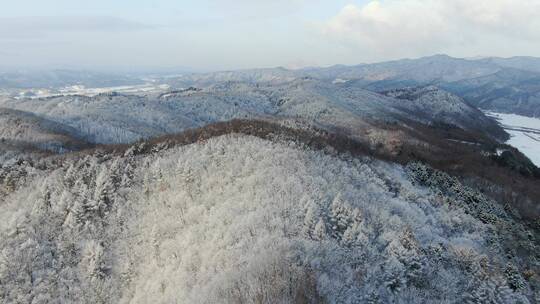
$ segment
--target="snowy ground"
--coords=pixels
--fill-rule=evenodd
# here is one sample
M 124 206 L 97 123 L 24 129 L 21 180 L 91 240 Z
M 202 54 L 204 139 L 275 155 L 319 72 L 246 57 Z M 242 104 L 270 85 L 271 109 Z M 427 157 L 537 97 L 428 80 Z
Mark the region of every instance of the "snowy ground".
M 77 94 L 82 95 L 93 96 L 98 94 L 110 92 L 126 93 L 152 92 L 165 90 L 169 89 L 169 85 L 162 85 L 151 83 L 141 85 L 123 86 L 112 87 L 98 88 L 86 88 L 83 86 L 73 86 L 65 88 L 60 90 L 64 95 L 72 95 Z
M 491 112 L 486 112 L 486 114 L 497 119 L 505 129 L 511 136 L 510 140 L 507 143 L 517 148 L 531 159 L 531 160 L 535 165 L 540 166 L 540 119 L 513 114 L 506 114 Z
M 115 92 L 129 94 L 142 93 L 159 92 L 170 89 L 168 85 L 152 83 L 148 83 L 139 85 L 93 88 L 88 88 L 82 85 L 71 86 L 58 89 L 37 89 L 23 90 L 10 94 L 11 96 L 15 95 L 15 98 L 41 98 L 62 95 L 75 95 L 94 96 L 103 93 Z M 0 90 L 0 96 L 3 94 Z

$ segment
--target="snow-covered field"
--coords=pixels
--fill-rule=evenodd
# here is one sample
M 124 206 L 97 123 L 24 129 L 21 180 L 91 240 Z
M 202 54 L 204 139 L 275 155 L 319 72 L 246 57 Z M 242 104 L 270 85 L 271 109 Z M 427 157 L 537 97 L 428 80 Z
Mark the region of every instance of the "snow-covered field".
M 68 87 L 60 90 L 61 93 L 65 95 L 79 95 L 94 96 L 98 94 L 112 92 L 123 93 L 127 94 L 131 93 L 148 92 L 154 92 L 161 91 L 169 89 L 169 85 L 163 85 L 151 83 L 141 85 L 123 86 L 112 87 L 96 88 L 87 88 L 81 85 Z
M 158 84 L 149 82 L 141 85 L 136 85 L 108 87 L 93 88 L 82 85 L 77 85 L 56 89 L 39 89 L 21 90 L 11 94 L 7 93 L 4 95 L 8 96 L 10 95 L 17 99 L 24 98 L 40 98 L 57 96 L 62 95 L 74 95 L 93 96 L 104 93 L 114 92 L 128 94 L 159 92 L 164 91 L 169 89 L 169 86 L 165 84 Z M 3 94 L 0 91 L 0 96 Z
M 513 114 L 507 114 L 491 112 L 486 112 L 486 114 L 497 119 L 505 129 L 511 136 L 510 140 L 507 143 L 517 148 L 531 159 L 531 160 L 535 165 L 540 166 L 540 119 Z

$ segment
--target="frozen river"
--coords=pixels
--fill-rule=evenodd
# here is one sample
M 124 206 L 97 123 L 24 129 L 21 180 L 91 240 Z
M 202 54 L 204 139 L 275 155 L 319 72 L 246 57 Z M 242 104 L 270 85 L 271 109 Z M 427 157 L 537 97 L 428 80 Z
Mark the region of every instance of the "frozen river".
M 519 149 L 523 153 L 528 156 L 535 165 L 540 167 L 540 119 L 513 114 L 506 114 L 490 112 L 486 112 L 487 115 L 496 118 L 511 136 L 510 140 L 507 143 Z

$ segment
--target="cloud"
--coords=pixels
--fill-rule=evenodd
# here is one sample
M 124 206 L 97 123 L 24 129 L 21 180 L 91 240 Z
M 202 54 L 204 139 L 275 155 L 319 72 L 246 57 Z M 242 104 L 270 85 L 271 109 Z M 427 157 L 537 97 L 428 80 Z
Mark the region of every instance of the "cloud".
M 540 1 L 534 0 L 419 0 L 371 1 L 364 5 L 351 4 L 346 6 L 335 16 L 326 21 L 320 28 L 325 36 L 351 48 L 361 49 L 374 55 L 378 54 L 392 56 L 416 55 L 462 49 L 477 50 L 486 50 L 514 42 L 536 44 L 540 41 Z
M 270 1 L 266 0 L 235 0 L 234 2 L 227 0 L 211 0 L 208 7 L 215 9 L 225 16 L 240 19 L 265 19 L 288 16 L 299 12 L 308 5 L 310 5 L 310 1 L 306 0 L 274 0 Z M 311 3 L 316 2 L 321 0 L 311 0 Z
M 39 17 L 24 17 L 0 18 L 0 38 L 17 39 L 39 38 L 48 34 L 57 33 L 98 32 L 128 32 L 152 29 L 154 27 L 149 25 L 114 17 L 100 16 L 41 16 Z
M 540 52 L 540 0 L 332 0 L 237 0 L 205 0 L 200 3 L 192 3 L 164 1 L 154 8 L 134 4 L 128 11 L 121 7 L 105 10 L 90 10 L 95 4 L 83 5 L 74 11 L 59 7 L 54 9 L 58 12 L 80 14 L 90 13 L 94 16 L 28 17 L 0 18 L 0 44 L 4 53 L 0 55 L 0 64 L 23 65 L 39 64 L 140 65 L 188 65 L 206 69 L 226 69 L 286 65 L 295 67 L 314 64 L 329 65 L 338 63 L 353 64 L 444 53 L 455 56 L 502 56 L 525 55 L 538 56 Z M 27 13 L 39 13 L 38 7 L 31 6 L 33 10 Z M 109 13 L 117 17 L 98 17 Z M 133 16 L 131 20 L 119 16 Z

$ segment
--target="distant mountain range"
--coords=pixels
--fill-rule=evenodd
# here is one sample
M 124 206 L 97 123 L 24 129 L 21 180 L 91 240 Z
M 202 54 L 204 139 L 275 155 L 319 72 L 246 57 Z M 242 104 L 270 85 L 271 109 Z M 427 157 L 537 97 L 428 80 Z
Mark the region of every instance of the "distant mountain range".
M 31 113 L 60 124 L 64 124 L 76 130 L 80 138 L 93 143 L 125 143 L 202 126 L 211 123 L 238 118 L 263 118 L 300 119 L 318 127 L 344 130 L 356 137 L 375 122 L 411 121 L 429 124 L 447 124 L 487 134 L 493 138 L 505 139 L 507 135 L 497 123 L 453 94 L 433 86 L 414 89 L 387 91 L 382 94 L 372 92 L 354 85 L 340 84 L 309 78 L 304 78 L 280 84 L 240 82 L 227 82 L 215 84 L 202 89 L 188 89 L 148 94 L 131 95 L 115 93 L 100 94 L 96 96 L 63 96 L 28 99 L 10 99 L 0 100 L 0 107 L 8 108 Z
M 30 70 L 8 71 L 0 71 L 0 89 L 20 89 L 43 88 L 57 88 L 76 85 L 83 85 L 89 87 L 111 87 L 116 86 L 141 84 L 145 82 L 138 77 L 134 76 L 129 76 L 119 73 L 109 73 L 89 71 L 82 71 L 63 69 L 57 70 Z
M 148 82 L 149 78 L 156 83 L 168 84 L 175 88 L 182 89 L 190 87 L 206 87 L 229 81 L 251 83 L 281 84 L 307 77 L 322 81 L 357 87 L 377 92 L 428 85 L 438 86 L 463 98 L 472 105 L 488 110 L 536 117 L 540 117 L 540 58 L 532 57 L 522 57 L 502 58 L 492 57 L 476 59 L 455 58 L 445 55 L 435 55 L 416 59 L 406 59 L 370 64 L 363 64 L 351 66 L 339 65 L 328 67 L 317 67 L 292 70 L 281 68 L 254 69 L 205 73 L 193 73 L 186 69 L 180 74 L 167 75 L 166 71 L 161 70 L 157 73 L 137 73 L 129 75 L 118 73 L 107 73 L 67 70 L 0 72 L 0 89 L 57 88 L 76 85 L 82 85 L 86 87 L 111 87 L 127 85 L 137 85 Z
M 378 92 L 417 86 L 433 85 L 441 87 L 454 93 L 476 106 L 495 111 L 520 114 L 530 116 L 540 116 L 540 86 L 538 85 L 540 77 L 540 58 L 528 57 L 468 59 L 456 58 L 444 55 L 437 55 L 416 59 L 407 59 L 371 64 L 364 64 L 353 66 L 338 65 L 325 68 L 310 68 L 298 70 L 288 70 L 283 68 L 259 69 L 221 72 L 202 74 L 192 74 L 166 80 L 170 84 L 177 87 L 206 86 L 219 82 L 230 81 L 237 81 L 257 83 L 264 82 L 280 83 L 287 82 L 297 78 L 309 77 L 324 81 L 342 83 L 351 86 L 355 86 Z

